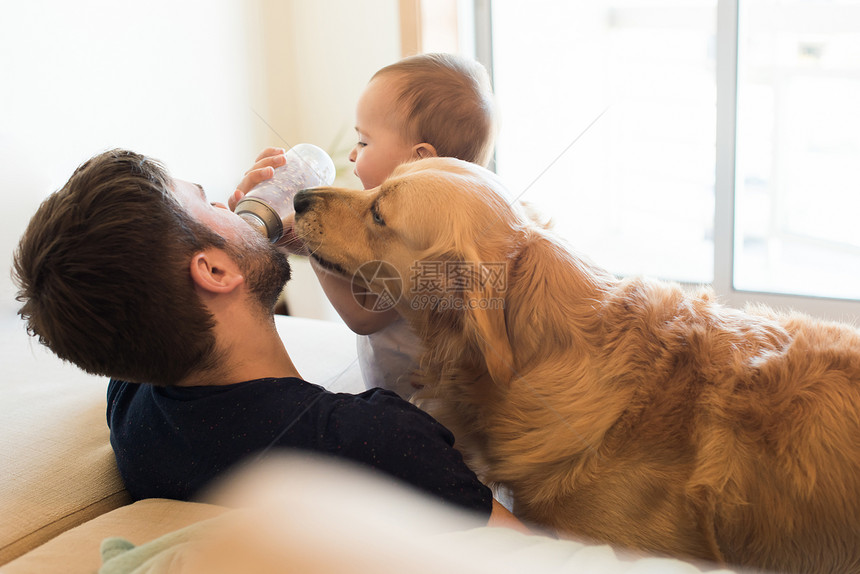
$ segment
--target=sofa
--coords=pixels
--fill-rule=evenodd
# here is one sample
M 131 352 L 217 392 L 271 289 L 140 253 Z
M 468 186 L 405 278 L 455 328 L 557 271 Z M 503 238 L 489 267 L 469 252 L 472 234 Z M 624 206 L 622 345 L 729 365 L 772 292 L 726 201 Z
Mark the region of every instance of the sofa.
M 15 317 L 0 319 L 2 433 L 0 489 L 2 524 L 0 531 L 0 573 L 62 572 L 66 573 L 195 571 L 178 567 L 177 556 L 189 559 L 189 541 L 208 536 L 216 524 L 241 524 L 232 498 L 192 502 L 157 499 L 132 502 L 122 483 L 113 458 L 105 416 L 106 379 L 85 373 L 57 359 L 26 333 L 22 322 Z M 372 494 L 352 492 L 361 481 L 345 472 L 322 470 L 313 479 L 303 475 L 245 489 L 265 510 L 265 520 L 255 520 L 243 533 L 259 530 L 245 550 L 257 559 L 266 556 L 273 571 L 287 571 L 301 553 L 318 557 L 320 572 L 339 569 L 325 561 L 337 556 L 347 571 L 384 570 L 411 562 L 410 570 L 512 571 L 527 566 L 530 572 L 550 571 L 661 572 L 696 572 L 705 567 L 676 560 L 627 555 L 603 545 L 591 545 L 485 527 L 465 529 L 456 539 L 424 536 L 429 516 L 441 511 L 409 494 L 399 499 L 389 495 L 402 487 L 380 481 Z M 355 336 L 341 323 L 278 315 L 276 325 L 299 371 L 305 378 L 338 392 L 358 392 L 364 389 L 355 355 Z M 219 559 L 220 571 L 267 571 L 264 565 L 238 569 Z M 101 552 L 125 552 L 128 559 L 119 567 Z M 262 551 L 261 541 L 274 536 L 278 541 Z M 199 555 L 215 557 L 220 545 Z M 303 480 L 297 488 L 284 488 L 291 481 Z M 312 571 L 304 563 L 295 571 Z M 452 554 L 454 548 L 463 548 L 463 555 Z M 363 553 L 360 561 L 348 552 Z M 241 555 L 241 548 L 229 556 Z

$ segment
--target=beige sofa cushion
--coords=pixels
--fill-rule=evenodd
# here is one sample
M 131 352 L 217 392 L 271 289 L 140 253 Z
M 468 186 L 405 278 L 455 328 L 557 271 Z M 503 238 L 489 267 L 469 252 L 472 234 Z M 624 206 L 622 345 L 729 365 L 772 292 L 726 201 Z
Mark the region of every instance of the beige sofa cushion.
M 20 321 L 2 321 L 0 325 L 0 347 L 3 369 L 0 385 L 0 403 L 3 413 L 0 419 L 0 459 L 4 468 L 0 478 L 0 513 L 4 517 L 0 526 L 0 564 L 7 562 L 70 528 L 130 501 L 119 476 L 109 441 L 105 415 L 107 379 L 88 375 L 73 366 L 61 362 L 28 337 Z
M 141 545 L 168 533 L 219 515 L 227 509 L 207 504 L 160 499 L 147 499 L 114 510 L 61 534 L 49 542 L 0 568 L 2 574 L 27 574 L 37 572 L 61 572 L 65 574 L 94 574 L 101 566 L 100 544 L 105 538 L 121 537 L 136 545 Z
M 105 412 L 107 379 L 89 375 L 59 360 L 26 334 L 23 323 L 16 317 L 0 317 L 0 455 L 3 471 L 0 475 L 0 565 L 5 563 L 74 526 L 130 502 L 118 473 L 110 444 Z M 276 320 L 278 329 L 300 373 L 307 379 L 336 391 L 358 392 L 364 389 L 356 358 L 355 335 L 342 324 L 330 322 L 279 316 Z

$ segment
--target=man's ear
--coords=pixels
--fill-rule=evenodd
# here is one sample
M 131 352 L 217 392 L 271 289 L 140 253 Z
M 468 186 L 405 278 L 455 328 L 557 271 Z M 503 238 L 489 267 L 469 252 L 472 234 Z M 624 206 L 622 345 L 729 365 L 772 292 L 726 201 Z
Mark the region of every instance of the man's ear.
M 430 157 L 437 157 L 438 155 L 435 149 L 435 147 L 428 143 L 423 142 L 413 146 L 412 151 L 412 157 L 418 159 L 422 159 Z
M 214 248 L 209 248 L 193 255 L 190 264 L 190 272 L 195 285 L 202 289 L 211 293 L 229 293 L 244 282 L 244 277 L 233 259 L 222 249 Z

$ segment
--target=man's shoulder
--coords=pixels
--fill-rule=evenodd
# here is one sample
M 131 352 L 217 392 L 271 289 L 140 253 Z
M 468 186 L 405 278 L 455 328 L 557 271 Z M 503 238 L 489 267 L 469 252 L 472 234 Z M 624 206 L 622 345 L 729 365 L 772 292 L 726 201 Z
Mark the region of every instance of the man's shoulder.
M 368 390 L 358 394 L 334 393 L 321 386 L 299 378 L 265 378 L 224 385 L 188 386 L 157 386 L 150 384 L 138 384 L 115 379 L 111 380 L 108 387 L 108 413 L 139 412 L 152 409 L 169 411 L 195 409 L 211 411 L 217 409 L 235 410 L 237 405 L 259 411 L 291 411 L 297 409 L 307 413 L 312 412 L 340 418 L 377 419 L 381 422 L 394 416 L 414 416 L 419 413 L 420 418 L 431 418 L 422 411 L 392 392 L 378 388 Z
M 144 383 L 133 383 L 117 379 L 110 379 L 107 392 L 109 403 L 131 398 L 190 402 L 196 401 L 229 400 L 250 397 L 257 401 L 284 398 L 294 399 L 301 397 L 332 394 L 323 387 L 295 377 L 265 378 L 236 383 L 190 386 L 161 386 Z

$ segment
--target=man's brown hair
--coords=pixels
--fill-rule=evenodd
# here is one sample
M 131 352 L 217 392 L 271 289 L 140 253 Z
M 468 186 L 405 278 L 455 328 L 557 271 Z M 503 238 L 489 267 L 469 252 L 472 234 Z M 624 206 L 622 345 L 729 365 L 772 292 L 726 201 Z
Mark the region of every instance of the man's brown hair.
M 19 314 L 27 323 L 28 331 L 60 357 L 91 373 L 131 381 L 166 385 L 176 383 L 194 369 L 210 366 L 216 359 L 213 320 L 195 292 L 188 265 L 193 253 L 210 246 L 222 247 L 225 240 L 193 219 L 182 207 L 171 191 L 172 181 L 164 167 L 153 159 L 125 150 L 113 150 L 96 156 L 79 167 L 63 188 L 48 197 L 33 216 L 14 254 L 13 277 L 18 287 Z
M 452 157 L 486 166 L 491 160 L 496 132 L 495 104 L 488 74 L 485 68 L 477 61 L 450 54 L 434 53 L 410 56 L 379 70 L 371 79 L 386 77 L 394 80 L 400 117 L 404 127 L 404 138 L 411 142 L 424 142 L 433 145 L 438 156 Z

